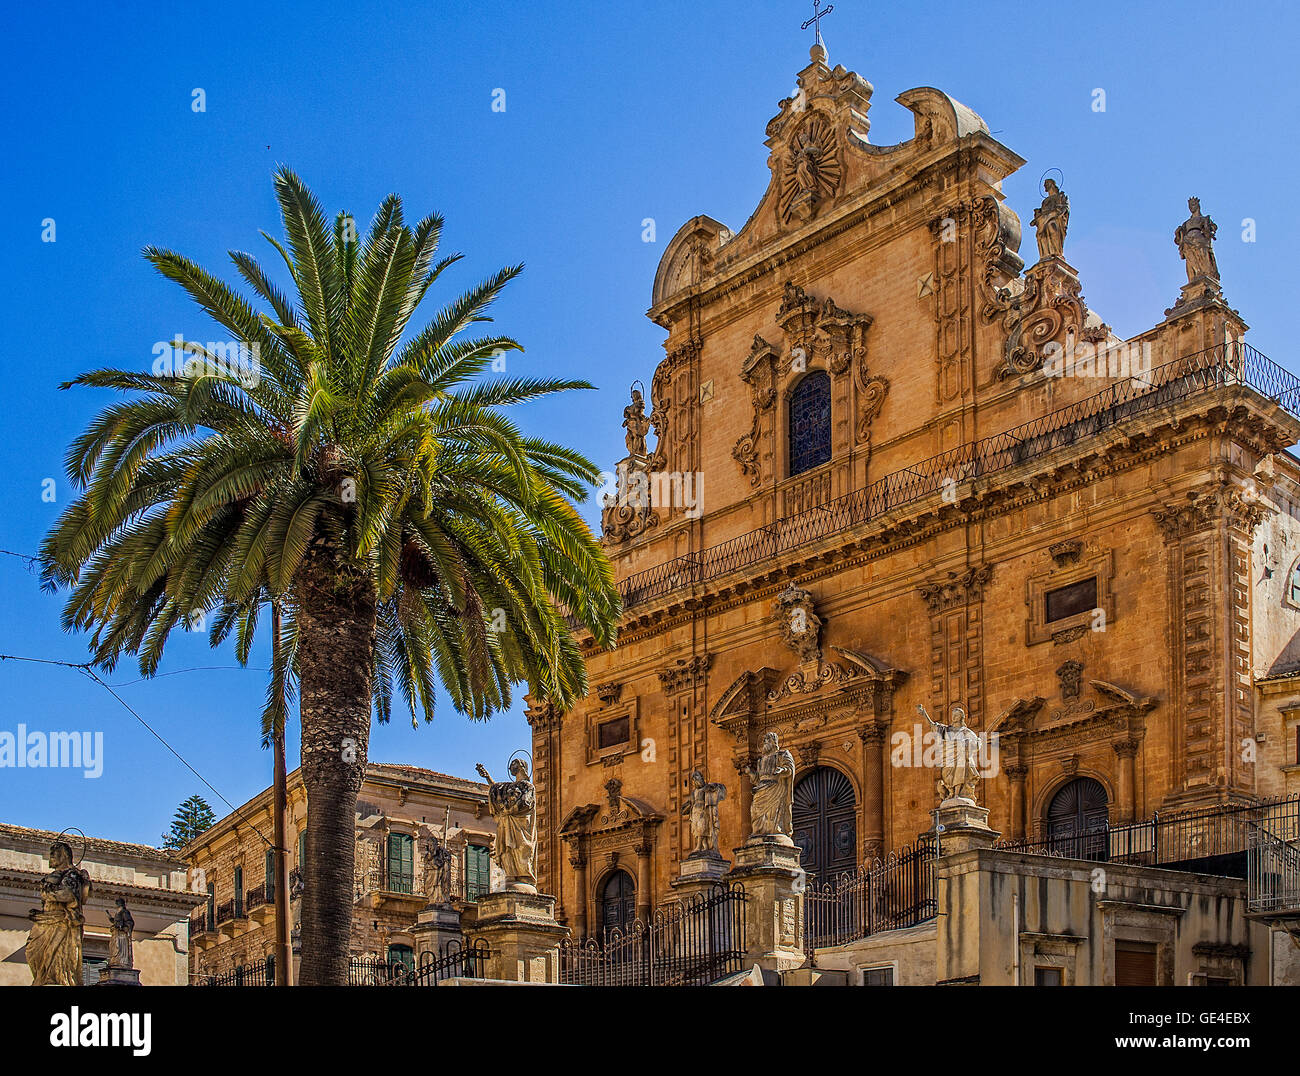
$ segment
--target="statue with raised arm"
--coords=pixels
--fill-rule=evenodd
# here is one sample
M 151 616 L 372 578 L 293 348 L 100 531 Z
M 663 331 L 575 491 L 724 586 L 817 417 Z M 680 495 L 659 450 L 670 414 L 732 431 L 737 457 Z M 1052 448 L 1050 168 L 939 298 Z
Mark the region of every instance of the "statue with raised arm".
M 110 930 L 110 942 L 108 968 L 130 970 L 134 969 L 133 956 L 133 942 L 134 920 L 126 906 L 125 899 L 120 897 L 115 900 L 118 911 L 109 918 Z
M 795 765 L 792 752 L 780 748 L 776 732 L 769 732 L 764 736 L 762 752 L 755 765 L 747 766 L 744 771 L 753 783 L 751 798 L 751 836 L 783 836 L 789 839 L 793 837 L 792 808 Z
M 1045 197 L 1039 208 L 1035 211 L 1031 222 L 1035 228 L 1040 260 L 1062 255 L 1069 219 L 1069 199 L 1053 179 L 1049 178 L 1044 183 Z
M 698 769 L 692 773 L 687 802 L 682 805 L 682 815 L 689 815 L 690 830 L 693 842 L 693 855 L 717 855 L 719 839 L 718 805 L 726 798 L 726 786 L 720 783 L 707 783 L 704 774 Z
M 941 749 L 941 785 L 944 801 L 963 799 L 974 804 L 980 778 L 978 757 L 979 747 L 979 736 L 966 725 L 966 712 L 962 706 L 954 705 L 951 710 L 951 724 L 935 723 L 922 704 L 916 708 L 938 735 Z
M 1213 250 L 1213 244 L 1218 228 L 1211 218 L 1202 214 L 1199 198 L 1193 197 L 1188 200 L 1190 217 L 1176 229 L 1175 242 L 1185 263 L 1189 284 L 1204 276 L 1217 283 L 1220 279 L 1218 266 Z
M 622 424 L 626 431 L 625 442 L 630 456 L 634 458 L 646 457 L 647 453 L 646 439 L 651 427 L 650 421 L 645 414 L 643 394 L 640 390 L 633 388 L 631 392 L 631 404 L 624 409 L 624 420 Z
M 89 873 L 74 865 L 71 845 L 61 840 L 53 843 L 49 849 L 50 872 L 40 881 L 38 889 L 42 903 L 42 908 L 30 910 L 28 917 L 33 923 L 26 946 L 26 957 L 35 985 L 82 986 L 83 960 L 84 907 L 91 894 Z
M 521 759 L 513 759 L 509 765 L 509 773 L 515 780 L 495 783 L 482 763 L 476 766 L 477 772 L 489 785 L 489 805 L 497 829 L 496 857 L 506 874 L 506 889 L 536 894 L 536 802 L 534 786 L 529 779 L 528 767 Z

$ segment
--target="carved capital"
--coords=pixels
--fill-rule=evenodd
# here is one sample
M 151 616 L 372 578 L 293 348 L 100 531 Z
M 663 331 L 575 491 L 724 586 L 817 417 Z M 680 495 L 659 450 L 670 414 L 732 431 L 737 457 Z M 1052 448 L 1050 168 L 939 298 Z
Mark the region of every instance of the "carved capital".
M 984 588 L 991 578 L 993 565 L 985 564 L 960 572 L 949 572 L 946 578 L 923 584 L 917 589 L 929 607 L 931 613 L 936 614 L 968 603 L 982 600 Z
M 671 694 L 692 688 L 701 686 L 705 683 L 713 655 L 707 653 L 687 659 L 678 659 L 675 664 L 659 671 L 658 675 L 664 694 Z

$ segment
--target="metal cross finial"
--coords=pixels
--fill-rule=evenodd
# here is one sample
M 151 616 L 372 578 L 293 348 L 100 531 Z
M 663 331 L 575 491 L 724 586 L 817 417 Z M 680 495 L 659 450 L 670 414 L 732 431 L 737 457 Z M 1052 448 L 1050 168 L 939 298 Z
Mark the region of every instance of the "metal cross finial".
M 821 0 L 814 0 L 814 16 L 810 19 L 801 24 L 801 29 L 805 30 L 811 26 L 815 28 L 815 44 L 819 45 L 823 44 L 820 32 L 820 19 L 833 12 L 833 4 L 828 4 L 824 11 L 820 10 L 820 4 Z

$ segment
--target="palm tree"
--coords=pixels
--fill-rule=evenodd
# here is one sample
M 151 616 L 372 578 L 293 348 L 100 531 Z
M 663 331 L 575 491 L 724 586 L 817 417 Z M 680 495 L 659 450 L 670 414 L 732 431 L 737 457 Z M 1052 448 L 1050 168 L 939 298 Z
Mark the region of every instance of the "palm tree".
M 430 215 L 409 228 L 398 196 L 385 198 L 363 239 L 345 213 L 330 228 L 315 197 L 290 170 L 274 175 L 287 242 L 266 236 L 287 265 L 296 299 L 283 294 L 252 255 L 231 251 L 230 258 L 262 309 L 180 254 L 150 246 L 143 254 L 162 275 L 177 283 L 257 361 L 237 369 L 229 354 L 189 341 L 176 371 L 98 370 L 67 383 L 122 391 L 71 445 L 65 463 L 79 493 L 43 542 L 44 585 L 69 591 L 62 617 L 65 630 L 87 630 L 94 663 L 110 671 L 124 654 L 137 656 L 142 675 L 154 674 L 171 633 L 210 612 L 213 647 L 232 635 L 238 660 L 247 662 L 261 611 L 275 602 L 284 622 L 269 687 L 264 730 L 281 721 L 296 686 L 301 721 L 302 769 L 309 805 L 302 935 L 304 985 L 346 983 L 353 894 L 354 810 L 366 760 L 370 718 L 389 719 L 395 684 L 412 716 L 433 717 L 436 685 L 466 715 L 481 720 L 510 704 L 513 683 L 565 709 L 586 693 L 585 669 L 565 614 L 611 645 L 620 608 L 611 567 L 574 507 L 598 478 L 593 463 L 564 446 L 521 434 L 500 409 L 547 394 L 592 386 L 577 380 L 480 377 L 495 358 L 521 347 L 505 335 L 466 336 L 521 267 L 504 269 L 442 308 L 423 328 L 408 333 L 413 313 L 456 255 L 435 260 L 443 219 Z

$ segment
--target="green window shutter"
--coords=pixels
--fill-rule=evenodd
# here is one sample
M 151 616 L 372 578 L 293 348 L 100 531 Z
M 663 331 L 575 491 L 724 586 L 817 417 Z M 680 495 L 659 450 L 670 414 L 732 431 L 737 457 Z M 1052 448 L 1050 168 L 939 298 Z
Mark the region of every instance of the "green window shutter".
M 265 892 L 267 902 L 274 901 L 275 893 L 276 871 L 276 858 L 274 850 L 267 850 L 265 858 Z
M 490 890 L 490 859 L 487 847 L 470 844 L 466 851 L 466 900 L 476 901 Z
M 207 888 L 206 928 L 210 932 L 215 930 L 215 882 L 209 882 Z
M 305 869 L 307 834 L 305 829 L 300 832 L 298 840 L 298 866 L 300 871 Z
M 236 918 L 242 917 L 244 901 L 243 882 L 243 872 L 242 867 L 236 866 L 234 869 L 234 910 Z
M 414 839 L 408 835 L 402 834 L 390 834 L 388 838 L 388 877 L 387 888 L 390 892 L 411 893 L 413 889 L 414 873 Z

